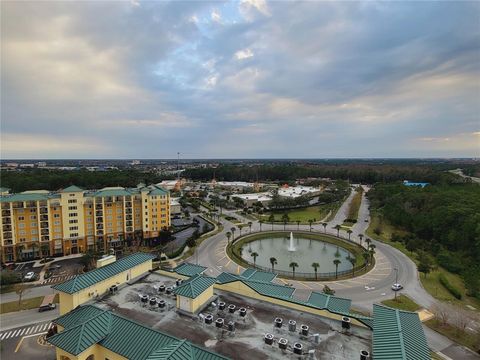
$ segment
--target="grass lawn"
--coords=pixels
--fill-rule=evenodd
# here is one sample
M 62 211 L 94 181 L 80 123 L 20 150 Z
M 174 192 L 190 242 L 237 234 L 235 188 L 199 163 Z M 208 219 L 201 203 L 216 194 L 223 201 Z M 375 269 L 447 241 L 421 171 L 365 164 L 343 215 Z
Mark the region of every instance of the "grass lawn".
M 36 297 L 22 300 L 21 304 L 19 305 L 18 301 L 9 302 L 0 304 L 0 313 L 2 314 L 10 312 L 14 312 L 22 310 L 26 310 L 38 308 L 42 302 L 45 297 L 41 296 L 40 297 Z M 54 297 L 54 302 L 57 303 L 59 302 L 59 298 L 58 294 Z
M 299 220 L 303 224 L 308 224 L 308 220 L 313 219 L 317 222 L 323 219 L 328 213 L 330 209 L 331 205 L 318 205 L 304 208 L 289 210 L 287 213 L 289 217 L 289 223 L 294 223 Z M 275 218 L 275 222 L 283 223 L 282 217 L 285 211 L 274 211 L 273 214 Z M 271 213 L 267 213 L 269 214 L 259 216 L 259 219 L 263 220 L 266 224 L 268 221 L 268 219 Z
M 434 319 L 432 319 L 425 322 L 427 326 L 445 336 L 453 341 L 458 343 L 469 348 L 475 352 L 480 351 L 480 333 L 475 334 L 467 331 L 463 331 L 450 325 L 444 325 Z
M 460 276 L 449 272 L 439 266 L 438 268 L 429 273 L 426 278 L 422 273 L 419 277 L 423 286 L 428 293 L 440 301 L 448 301 L 464 307 L 468 305 L 474 306 L 475 308 L 480 309 L 480 300 L 466 295 L 466 290 L 463 281 Z M 386 221 L 381 222 L 379 217 L 374 213 L 372 211 L 371 221 L 370 225 L 366 232 L 367 236 L 373 239 L 384 242 L 401 251 L 416 263 L 417 261 L 415 254 L 407 250 L 403 244 L 399 242 L 392 242 L 391 237 L 394 232 L 404 236 L 407 232 L 400 229 L 397 229 Z M 462 294 L 462 300 L 458 300 L 446 290 L 439 281 L 438 277 L 441 272 L 446 276 L 450 283 L 460 290 Z M 379 235 L 374 232 L 375 229 L 380 230 Z
M 411 299 L 405 295 L 399 295 L 396 300 L 395 298 L 387 300 L 382 301 L 381 303 L 386 306 L 398 309 L 407 311 L 414 312 L 420 309 L 420 306 L 417 304 Z

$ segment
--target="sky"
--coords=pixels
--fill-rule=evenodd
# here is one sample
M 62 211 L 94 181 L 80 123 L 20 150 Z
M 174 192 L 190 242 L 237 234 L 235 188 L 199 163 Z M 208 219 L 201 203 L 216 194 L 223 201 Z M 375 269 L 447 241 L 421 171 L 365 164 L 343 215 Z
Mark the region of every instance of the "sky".
M 127 1 L 51 2 L 1 1 L 1 157 L 5 159 L 64 158 L 175 158 L 178 152 L 185 158 L 474 157 L 480 157 L 480 2 L 302 2 L 250 0 L 215 2 L 151 1 Z

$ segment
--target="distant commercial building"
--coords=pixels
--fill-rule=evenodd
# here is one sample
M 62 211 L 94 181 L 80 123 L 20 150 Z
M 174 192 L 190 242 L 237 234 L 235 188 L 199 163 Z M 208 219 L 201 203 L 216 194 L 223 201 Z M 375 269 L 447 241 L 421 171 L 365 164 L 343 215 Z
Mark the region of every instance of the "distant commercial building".
M 80 253 L 95 249 L 102 251 L 123 246 L 125 242 L 130 243 L 135 240 L 157 237 L 162 229 L 170 227 L 170 192 L 154 185 L 134 188 L 107 187 L 97 191 L 87 191 L 73 185 L 55 193 L 43 190 L 22 192 L 17 194 L 1 195 L 0 239 L 2 262 L 29 260 L 39 256 L 66 255 Z
M 179 200 L 179 198 L 170 198 L 170 213 L 172 216 L 175 215 L 181 214 L 181 206 Z
M 255 203 L 259 202 L 263 205 L 265 206 L 269 204 L 272 200 L 272 197 L 270 193 L 252 193 L 250 194 L 238 194 L 232 195 L 232 198 L 236 198 L 240 199 L 244 202 L 246 207 L 252 207 Z
M 282 197 L 291 198 L 296 198 L 302 196 L 314 196 L 320 194 L 322 191 L 322 189 L 318 187 L 304 186 L 293 186 L 283 185 L 278 191 L 278 195 Z
M 4 196 L 9 194 L 10 190 L 9 188 L 1 187 L 0 188 L 0 195 Z
M 250 182 L 242 182 L 240 181 L 236 182 L 220 181 L 212 180 L 209 185 L 213 188 L 222 188 L 227 190 L 236 191 L 243 191 L 249 189 L 253 189 L 254 191 L 258 191 L 264 187 L 264 184 L 256 182 L 252 183 Z
M 185 179 L 181 179 L 177 180 L 165 180 L 157 184 L 156 185 L 168 190 L 176 191 L 180 191 L 184 185 L 185 183 Z

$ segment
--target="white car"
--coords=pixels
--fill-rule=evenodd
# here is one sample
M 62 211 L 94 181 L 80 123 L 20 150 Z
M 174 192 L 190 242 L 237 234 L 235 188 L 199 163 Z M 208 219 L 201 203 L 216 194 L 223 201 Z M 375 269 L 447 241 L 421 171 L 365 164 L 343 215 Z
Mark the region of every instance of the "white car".
M 397 291 L 403 289 L 403 286 L 401 284 L 397 283 L 393 284 L 391 288 L 392 288 L 393 291 Z
M 35 272 L 29 272 L 24 276 L 24 280 L 29 281 L 34 280 L 36 275 L 35 276 Z

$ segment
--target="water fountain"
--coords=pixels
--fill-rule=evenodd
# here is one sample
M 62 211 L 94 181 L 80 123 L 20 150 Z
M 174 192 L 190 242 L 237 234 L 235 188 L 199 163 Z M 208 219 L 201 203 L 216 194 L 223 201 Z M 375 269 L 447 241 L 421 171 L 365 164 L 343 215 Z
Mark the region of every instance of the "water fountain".
M 291 232 L 290 235 L 290 241 L 289 245 L 288 250 L 289 251 L 293 252 L 296 251 L 296 248 L 294 244 L 293 232 Z

